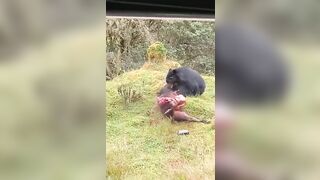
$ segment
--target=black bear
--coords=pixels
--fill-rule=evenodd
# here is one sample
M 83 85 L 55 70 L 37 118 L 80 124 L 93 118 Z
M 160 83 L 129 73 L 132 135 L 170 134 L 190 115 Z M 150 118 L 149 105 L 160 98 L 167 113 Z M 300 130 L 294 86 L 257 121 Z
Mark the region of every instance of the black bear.
M 188 67 L 182 67 L 174 69 L 169 69 L 169 71 L 166 77 L 166 81 L 168 85 L 171 89 L 175 91 L 179 91 L 179 93 L 185 96 L 195 96 L 203 94 L 205 90 L 205 82 L 198 72 Z

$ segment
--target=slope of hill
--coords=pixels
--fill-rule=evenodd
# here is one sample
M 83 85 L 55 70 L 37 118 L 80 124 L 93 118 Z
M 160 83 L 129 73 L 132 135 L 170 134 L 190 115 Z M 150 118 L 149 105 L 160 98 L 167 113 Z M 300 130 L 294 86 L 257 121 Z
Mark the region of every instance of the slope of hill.
M 141 69 L 128 72 L 106 83 L 106 100 L 107 104 L 106 109 L 106 135 L 107 177 L 114 179 L 212 179 L 214 176 L 214 129 L 212 125 L 197 123 L 181 123 L 173 122 L 169 119 L 164 117 L 155 110 L 155 105 L 156 93 L 164 84 L 165 76 L 169 68 L 180 66 L 172 61 L 166 61 L 166 63 L 158 64 L 146 63 Z M 214 117 L 214 95 L 215 97 L 214 77 L 210 76 L 203 76 L 207 85 L 205 93 L 199 97 L 187 97 L 186 112 L 197 117 L 213 121 Z M 182 129 L 186 129 L 190 131 L 190 135 L 186 136 L 178 136 L 176 132 Z M 124 96 L 119 95 L 126 90 L 132 95 Z M 123 97 L 128 97 L 126 102 Z

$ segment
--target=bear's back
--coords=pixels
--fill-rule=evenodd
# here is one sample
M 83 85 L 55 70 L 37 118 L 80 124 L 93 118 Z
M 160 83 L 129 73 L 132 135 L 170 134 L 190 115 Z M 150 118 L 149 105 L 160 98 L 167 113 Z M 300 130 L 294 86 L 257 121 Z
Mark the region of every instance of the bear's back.
M 186 67 L 176 68 L 178 76 L 183 80 L 179 84 L 184 86 L 183 87 L 187 88 L 188 94 L 197 95 L 197 94 L 201 94 L 204 92 L 205 88 L 205 83 L 203 79 L 200 74 L 196 71 L 188 67 Z

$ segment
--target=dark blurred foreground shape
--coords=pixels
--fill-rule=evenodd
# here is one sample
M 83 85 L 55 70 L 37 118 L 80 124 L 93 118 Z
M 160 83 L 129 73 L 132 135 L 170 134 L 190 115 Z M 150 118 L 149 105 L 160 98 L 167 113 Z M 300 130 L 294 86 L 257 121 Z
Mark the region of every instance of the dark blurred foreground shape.
M 320 9 L 319 2 L 315 0 L 298 1 L 300 0 L 288 1 L 275 0 L 267 1 L 251 1 L 221 0 L 216 2 L 217 23 L 237 22 L 235 23 L 245 29 L 254 29 L 258 33 L 267 35 L 267 41 L 271 41 L 277 51 L 284 55 L 287 62 L 285 69 L 289 69 L 288 83 L 284 89 L 284 94 L 276 89 L 257 92 L 271 92 L 275 90 L 273 97 L 260 95 L 257 97 L 269 97 L 264 101 L 260 98 L 257 104 L 247 98 L 255 96 L 245 94 L 246 101 L 240 101 L 242 97 L 228 98 L 237 101 L 229 103 L 235 107 L 216 113 L 216 140 L 227 138 L 229 142 L 223 141 L 233 152 L 241 154 L 237 156 L 245 162 L 253 167 L 265 170 L 270 176 L 283 175 L 292 180 L 315 180 L 320 178 L 320 159 L 319 152 L 320 148 L 319 129 L 320 86 L 319 73 L 320 66 L 319 59 L 320 38 L 319 34 L 320 26 Z M 251 86 L 239 87 L 240 93 L 222 93 L 217 90 L 217 101 L 222 101 L 221 94 L 238 96 L 245 89 L 249 92 Z M 219 84 L 220 64 L 219 52 L 216 52 L 217 88 L 222 88 Z M 218 123 L 220 114 L 225 119 L 229 128 L 220 128 Z M 259 39 L 253 34 L 252 39 L 240 38 L 245 42 Z M 269 68 L 271 74 L 283 65 Z M 219 30 L 217 30 L 217 50 L 219 51 Z M 251 62 L 249 67 L 257 67 L 265 61 L 255 65 Z M 239 73 L 241 81 L 244 77 L 247 73 Z M 264 73 L 251 73 L 259 76 L 268 72 L 262 71 Z M 261 77 L 259 82 L 253 84 L 263 84 Z M 242 72 L 235 68 L 232 72 Z M 223 86 L 234 87 L 235 84 Z M 217 143 L 216 148 L 223 147 Z M 256 79 L 251 76 L 245 79 Z M 282 179 L 278 176 L 272 179 Z M 242 51 L 244 47 L 237 47 Z M 223 78 L 227 74 L 233 74 L 225 72 Z M 256 50 L 257 46 L 251 48 Z M 277 96 L 282 94 L 285 96 Z
M 232 24 L 218 24 L 216 32 L 216 85 L 217 101 L 221 101 L 228 102 L 232 104 L 251 103 L 262 103 L 267 102 L 270 100 L 280 100 L 282 96 L 286 93 L 287 87 L 289 83 L 289 79 L 288 70 L 283 57 L 270 40 L 258 33 L 245 27 L 231 23 Z
M 251 166 L 247 159 L 242 157 L 235 149 L 229 146 L 230 142 L 230 135 L 237 125 L 236 118 L 230 110 L 244 106 L 253 107 L 259 105 L 263 105 L 268 102 L 280 101 L 286 93 L 289 82 L 289 74 L 284 59 L 272 43 L 265 37 L 254 31 L 235 23 L 228 24 L 218 24 L 216 31 L 216 125 L 216 176 L 218 180 L 261 180 L 270 178 L 268 173 L 261 171 L 257 166 Z

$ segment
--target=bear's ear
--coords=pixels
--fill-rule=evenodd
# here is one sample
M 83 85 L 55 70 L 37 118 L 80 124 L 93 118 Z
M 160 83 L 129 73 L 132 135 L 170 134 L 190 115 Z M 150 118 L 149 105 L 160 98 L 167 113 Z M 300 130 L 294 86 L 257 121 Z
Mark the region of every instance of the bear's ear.
M 171 67 L 168 71 L 169 72 L 173 71 L 172 70 Z
M 175 74 L 176 74 L 176 69 L 172 70 L 172 73 Z

